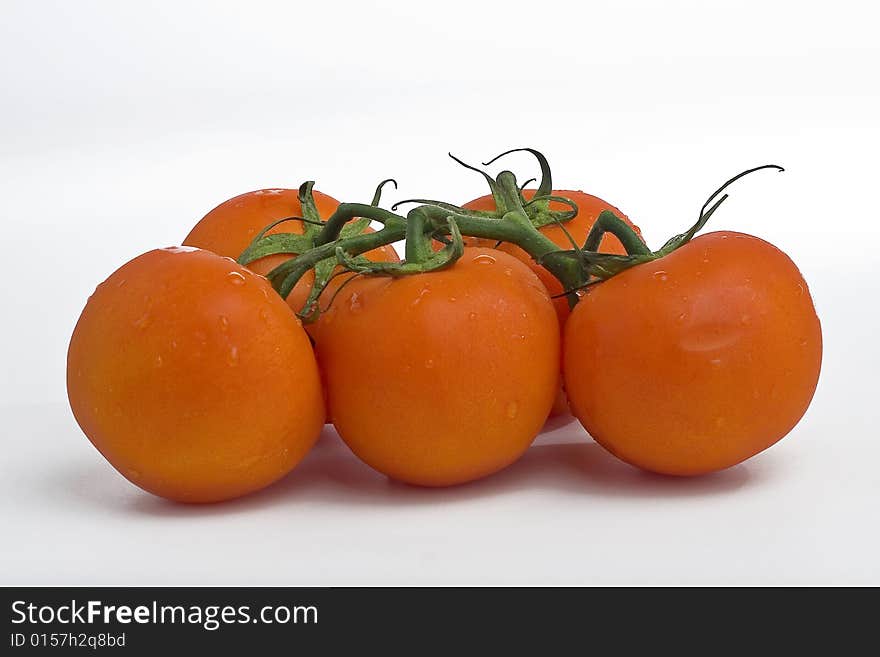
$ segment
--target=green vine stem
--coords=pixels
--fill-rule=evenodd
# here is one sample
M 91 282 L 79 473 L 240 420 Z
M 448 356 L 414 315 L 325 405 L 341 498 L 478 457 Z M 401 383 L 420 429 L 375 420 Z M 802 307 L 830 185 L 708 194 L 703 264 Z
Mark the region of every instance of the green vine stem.
M 402 276 L 432 271 L 453 264 L 463 253 L 462 235 L 516 244 L 560 280 L 571 305 L 577 302 L 577 290 L 615 275 L 633 266 L 663 257 L 691 240 L 728 196 L 719 197 L 730 184 L 752 172 L 771 168 L 782 171 L 782 167 L 767 165 L 747 170 L 728 180 L 711 195 L 701 209 L 697 222 L 687 231 L 670 239 L 658 251 L 651 251 L 637 233 L 611 211 L 600 213 L 582 248 L 572 240 L 572 249 L 562 249 L 539 230 L 545 220 L 562 225 L 577 214 L 577 206 L 569 199 L 552 195 L 550 170 L 545 157 L 533 149 L 516 149 L 503 153 L 486 164 L 512 152 L 526 151 L 535 155 L 541 166 L 542 178 L 535 196 L 527 202 L 513 172 L 503 171 L 494 179 L 484 172 L 452 156 L 460 164 L 481 174 L 488 182 L 497 207 L 495 212 L 468 210 L 446 202 L 416 199 L 398 202 L 389 210 L 378 207 L 382 189 L 391 179 L 379 183 L 371 204 L 342 203 L 326 221 L 321 221 L 311 199 L 311 182 L 300 189 L 305 235 L 265 233 L 280 222 L 272 224 L 259 234 L 238 260 L 243 264 L 272 253 L 293 253 L 297 254 L 268 273 L 268 278 L 280 295 L 286 298 L 302 276 L 312 269 L 316 271 L 316 280 L 306 305 L 298 314 L 307 322 L 317 317 L 317 300 L 338 266 L 362 275 Z M 405 239 L 404 261 L 399 263 L 369 262 L 362 254 Z M 623 243 L 627 255 L 604 254 L 597 251 L 603 236 L 610 231 Z M 422 203 L 402 216 L 393 211 L 408 201 Z M 549 211 L 549 201 L 567 203 L 571 209 L 566 211 Z M 383 226 L 375 232 L 363 232 L 371 221 Z M 436 240 L 445 244 L 438 251 L 432 246 Z

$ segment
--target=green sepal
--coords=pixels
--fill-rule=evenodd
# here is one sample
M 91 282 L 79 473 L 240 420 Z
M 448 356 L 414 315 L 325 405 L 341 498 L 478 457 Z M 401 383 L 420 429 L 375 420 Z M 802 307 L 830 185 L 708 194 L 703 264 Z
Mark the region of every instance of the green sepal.
M 291 233 L 278 233 L 264 236 L 257 242 L 248 247 L 241 255 L 238 260 L 239 264 L 246 265 L 254 261 L 267 256 L 277 254 L 300 254 L 312 248 L 312 239 L 303 235 Z

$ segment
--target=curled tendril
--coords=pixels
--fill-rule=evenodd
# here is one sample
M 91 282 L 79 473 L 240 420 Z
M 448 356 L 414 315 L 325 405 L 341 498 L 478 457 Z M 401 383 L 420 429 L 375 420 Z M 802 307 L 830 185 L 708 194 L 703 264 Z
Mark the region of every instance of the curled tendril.
M 392 183 L 396 191 L 398 188 L 398 184 L 396 180 L 391 178 L 381 181 L 376 187 L 370 206 L 378 207 L 380 202 L 383 189 L 386 184 Z
M 533 177 L 526 180 L 526 181 L 521 184 L 519 188 L 520 193 L 521 197 L 525 189 L 530 183 L 538 181 L 537 180 L 537 178 Z
M 524 148 L 517 148 L 506 151 L 483 163 L 484 166 L 489 166 L 500 158 L 515 152 L 527 152 L 533 155 L 538 161 L 541 171 L 541 180 L 536 195 L 549 195 L 552 191 L 552 176 L 549 164 L 545 156 L 535 149 L 526 147 Z
M 675 236 L 666 242 L 656 253 L 663 255 L 675 250 L 688 242 L 703 228 L 713 214 L 729 196 L 726 192 L 716 201 L 717 197 L 734 182 L 752 173 L 762 170 L 773 169 L 779 172 L 783 172 L 785 168 L 774 164 L 768 164 L 746 170 L 732 177 L 711 194 L 701 208 L 697 222 L 686 232 Z
M 460 165 L 483 176 L 490 188 L 496 207 L 502 207 L 501 197 L 497 182 L 486 172 L 472 165 L 468 164 L 451 153 L 450 151 L 447 155 Z
M 308 221 L 309 224 L 317 224 L 322 225 L 323 223 L 314 201 L 313 192 L 315 181 L 305 181 L 298 189 L 298 197 L 303 215 Z
M 549 194 L 547 195 L 539 196 L 537 195 L 524 204 L 524 207 L 528 207 L 535 203 L 543 201 L 553 201 L 562 203 L 569 206 L 571 210 L 561 213 L 565 218 L 564 220 L 572 219 L 577 216 L 579 209 L 576 203 L 572 200 L 566 197 Z
M 391 206 L 391 210 L 395 211 L 402 205 L 416 203 L 424 205 L 430 205 L 457 212 L 468 212 L 463 208 L 446 202 L 429 199 L 413 198 L 411 199 L 405 199 L 397 202 Z
M 571 200 L 561 196 L 546 195 L 541 197 L 536 196 L 523 206 L 525 207 L 539 201 L 556 201 L 568 204 L 573 210 L 563 213 L 564 219 L 559 216 L 557 212 L 547 212 L 550 218 L 563 232 L 569 242 L 578 253 L 580 253 L 580 249 L 578 244 L 566 227 L 563 222 L 571 219 L 578 215 L 578 205 Z
M 733 177 L 728 180 L 716 190 L 712 193 L 703 205 L 700 214 L 700 219 L 703 219 L 706 209 L 718 195 L 734 182 L 754 172 L 766 169 L 774 169 L 780 172 L 785 172 L 784 168 L 778 165 L 772 164 L 768 164 L 749 169 L 742 172 Z

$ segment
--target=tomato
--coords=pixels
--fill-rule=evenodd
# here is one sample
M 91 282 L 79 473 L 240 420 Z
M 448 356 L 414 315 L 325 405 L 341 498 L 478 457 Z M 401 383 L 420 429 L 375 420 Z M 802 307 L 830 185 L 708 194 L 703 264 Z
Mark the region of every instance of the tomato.
M 564 223 L 565 229 L 556 224 L 550 224 L 538 229 L 548 238 L 563 249 L 571 249 L 572 245 L 565 231 L 569 233 L 578 245 L 583 246 L 589 232 L 601 212 L 609 209 L 640 233 L 639 229 L 618 209 L 599 198 L 580 191 L 564 190 L 554 190 L 551 194 L 571 199 L 578 207 L 578 215 Z M 531 267 L 554 298 L 552 300 L 558 317 L 560 332 L 564 326 L 570 312 L 568 301 L 562 294 L 564 290 L 559 280 L 545 268 L 534 261 L 528 253 L 514 244 L 503 243 L 498 248 L 513 255 Z M 613 234 L 606 233 L 599 246 L 599 251 L 614 254 L 625 254 L 625 248 Z M 493 211 L 497 208 L 491 194 L 466 202 L 462 207 L 472 210 L 485 211 Z M 560 382 L 560 389 L 550 413 L 550 417 L 564 415 L 570 412 L 566 394 Z M 464 237 L 464 243 L 469 246 L 495 247 L 496 242 L 480 238 Z M 549 205 L 552 210 L 564 211 L 569 210 L 570 206 L 553 200 Z M 536 190 L 523 190 L 523 196 L 528 200 L 534 197 Z
M 558 224 L 549 224 L 540 228 L 541 232 L 557 245 L 564 249 L 572 249 L 572 245 L 565 232 L 566 230 L 579 246 L 583 246 L 589 232 L 601 212 L 609 209 L 640 233 L 639 229 L 618 209 L 599 198 L 580 191 L 562 190 L 554 190 L 551 194 L 571 199 L 578 207 L 578 214 L 570 220 L 563 223 L 564 229 Z M 499 248 L 515 256 L 530 266 L 547 288 L 551 296 L 561 295 L 564 291 L 560 282 L 546 269 L 533 260 L 524 250 L 514 244 L 504 243 Z M 614 254 L 624 254 L 625 250 L 617 237 L 607 232 L 600 243 L 599 251 Z M 493 197 L 486 195 L 466 203 L 462 207 L 473 210 L 492 211 L 496 208 Z M 560 328 L 564 325 L 570 311 L 567 299 L 562 297 L 552 299 L 558 316 Z M 468 237 L 465 244 L 473 246 L 494 246 L 495 242 L 483 239 Z M 570 210 L 570 206 L 553 200 L 549 205 L 552 210 L 564 211 Z M 528 200 L 533 198 L 536 190 L 523 190 L 523 196 Z
M 674 475 L 696 475 L 726 468 L 765 450 L 786 435 L 806 411 L 817 385 L 822 355 L 821 329 L 806 283 L 793 262 L 776 247 L 755 237 L 732 232 L 714 232 L 699 237 L 661 259 L 632 268 L 590 288 L 571 315 L 564 330 L 564 370 L 566 389 L 574 413 L 594 439 L 624 461 L 647 470 Z
M 171 248 L 150 251 L 123 265 L 93 292 L 75 328 L 68 351 L 67 380 L 69 400 L 76 420 L 90 441 L 125 478 L 153 494 L 183 502 L 211 502 L 233 498 L 263 488 L 288 473 L 313 445 L 324 423 L 323 399 L 316 361 L 308 338 L 297 319 L 264 278 L 226 258 L 198 249 Z
M 345 287 L 325 314 L 317 349 L 334 423 L 341 437 L 364 462 L 395 480 L 426 486 L 444 486 L 467 482 L 490 474 L 514 462 L 535 438 L 549 412 L 558 387 L 559 333 L 555 314 L 545 287 L 531 270 L 512 255 L 486 248 L 466 248 L 462 257 L 447 269 L 401 277 L 358 277 Z
M 302 216 L 303 212 L 298 196 L 298 189 L 264 189 L 239 195 L 220 204 L 199 221 L 183 241 L 184 245 L 206 249 L 227 257 L 236 258 L 242 253 L 263 228 L 273 222 L 287 217 Z M 314 271 L 309 271 L 298 283 L 287 298 L 288 305 L 296 311 L 302 310 L 314 282 Z M 278 253 L 247 264 L 251 270 L 265 275 L 292 256 Z M 339 207 L 339 201 L 314 189 L 312 193 L 320 217 L 325 220 Z M 399 258 L 391 244 L 365 253 L 365 257 L 375 262 L 398 262 Z M 278 225 L 266 234 L 284 232 L 303 234 L 303 222 L 290 221 Z M 321 297 L 322 303 L 330 297 L 339 284 L 334 281 Z M 313 334 L 314 324 L 308 324 L 306 329 Z

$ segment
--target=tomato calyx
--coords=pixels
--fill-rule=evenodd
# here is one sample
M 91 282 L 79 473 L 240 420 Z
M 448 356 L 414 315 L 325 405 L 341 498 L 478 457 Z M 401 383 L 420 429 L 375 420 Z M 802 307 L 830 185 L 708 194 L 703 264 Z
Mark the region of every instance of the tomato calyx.
M 314 181 L 306 181 L 298 188 L 298 198 L 303 216 L 291 216 L 276 221 L 264 227 L 237 259 L 238 264 L 245 265 L 267 256 L 278 254 L 289 254 L 295 257 L 312 250 L 326 223 L 320 216 L 313 196 Z M 309 316 L 317 316 L 317 300 L 332 278 L 338 262 L 333 258 L 328 258 L 315 263 L 314 267 L 315 279 L 306 302 L 306 307 Z M 340 238 L 346 238 L 361 234 L 369 227 L 370 220 L 366 218 L 353 218 L 339 228 Z M 289 221 L 301 222 L 302 233 L 287 232 L 268 234 L 274 227 Z M 393 179 L 385 179 L 378 184 L 373 197 L 372 205 L 377 206 L 381 199 L 382 190 L 386 184 L 393 183 L 397 188 L 397 182 Z M 366 258 L 361 257 L 351 259 L 356 264 L 367 262 Z

